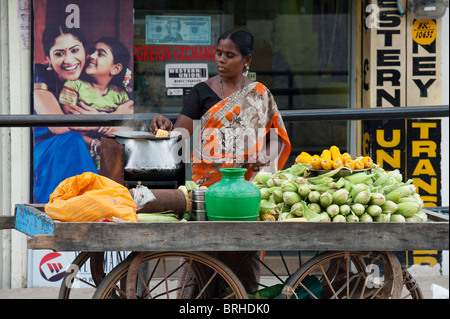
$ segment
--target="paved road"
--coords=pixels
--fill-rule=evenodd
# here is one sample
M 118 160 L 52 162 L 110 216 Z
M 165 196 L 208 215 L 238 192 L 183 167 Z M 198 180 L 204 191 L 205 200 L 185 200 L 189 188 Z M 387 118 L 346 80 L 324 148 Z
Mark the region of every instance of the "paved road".
M 58 288 L 47 288 L 30 288 L 6 290 L 0 290 L 0 299 L 58 299 Z M 447 291 L 447 295 L 448 297 L 449 283 L 449 276 L 442 276 L 416 276 L 414 277 L 417 281 L 424 295 L 424 299 L 433 299 L 433 291 L 432 284 L 437 285 Z M 92 289 L 76 289 L 71 297 L 79 299 L 90 299 L 93 293 Z

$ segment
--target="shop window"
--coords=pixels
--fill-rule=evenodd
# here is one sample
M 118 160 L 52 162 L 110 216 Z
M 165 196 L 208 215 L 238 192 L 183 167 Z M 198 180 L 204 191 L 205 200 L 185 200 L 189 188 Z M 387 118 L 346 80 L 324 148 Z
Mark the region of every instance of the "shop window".
M 255 55 L 249 72 L 270 89 L 275 97 L 280 110 L 331 108 L 350 108 L 349 91 L 350 66 L 351 0 L 263 0 L 259 1 L 237 0 L 177 0 L 145 1 L 135 0 L 134 58 L 135 86 L 134 95 L 136 112 L 179 113 L 184 99 L 189 92 L 190 80 L 194 82 L 207 69 L 207 78 L 217 74 L 214 61 L 214 51 L 217 39 L 224 31 L 234 27 L 246 28 L 255 35 Z M 330 121 L 309 123 L 288 123 L 289 134 L 293 146 L 292 158 L 301 151 L 317 153 L 333 144 L 347 151 L 347 122 Z M 163 35 L 169 32 L 165 26 L 174 21 L 174 29 L 180 32 L 183 40 L 164 40 Z M 167 87 L 168 71 L 184 77 L 179 79 L 181 87 L 177 87 L 173 80 L 168 83 L 174 87 Z M 207 33 L 209 39 L 204 39 L 186 28 L 187 24 Z M 179 64 L 181 74 L 175 72 Z

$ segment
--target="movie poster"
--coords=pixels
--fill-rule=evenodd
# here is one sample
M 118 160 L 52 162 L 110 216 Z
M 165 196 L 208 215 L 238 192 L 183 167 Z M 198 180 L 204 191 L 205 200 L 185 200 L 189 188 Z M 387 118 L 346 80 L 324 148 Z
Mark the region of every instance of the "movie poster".
M 33 0 L 34 26 L 34 69 L 33 114 L 133 114 L 133 0 Z M 54 189 L 65 179 L 88 171 L 98 173 L 100 162 L 101 138 L 111 136 L 115 131 L 132 129 L 127 127 L 81 127 L 36 127 L 33 131 L 34 144 L 33 161 L 33 203 L 46 203 Z

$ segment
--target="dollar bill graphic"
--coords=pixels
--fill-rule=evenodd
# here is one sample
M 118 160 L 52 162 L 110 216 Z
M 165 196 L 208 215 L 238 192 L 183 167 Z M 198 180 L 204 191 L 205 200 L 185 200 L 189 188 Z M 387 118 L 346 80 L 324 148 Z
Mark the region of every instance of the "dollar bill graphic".
M 146 44 L 187 45 L 211 45 L 211 16 L 177 16 L 155 15 L 146 15 Z

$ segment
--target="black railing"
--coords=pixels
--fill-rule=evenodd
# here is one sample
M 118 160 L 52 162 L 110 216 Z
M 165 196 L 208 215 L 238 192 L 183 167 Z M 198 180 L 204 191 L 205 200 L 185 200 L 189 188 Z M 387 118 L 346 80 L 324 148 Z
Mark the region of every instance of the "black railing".
M 344 108 L 334 109 L 308 109 L 280 111 L 285 122 L 319 121 L 338 121 L 361 120 L 386 120 L 416 118 L 434 118 L 449 117 L 449 105 L 442 106 L 410 107 L 391 107 L 375 108 L 353 109 Z M 66 126 L 126 126 L 140 127 L 144 125 L 148 125 L 157 113 L 137 113 L 139 114 L 127 115 L 99 114 L 100 115 L 0 115 L 0 127 L 43 127 Z M 165 114 L 170 120 L 174 121 L 178 117 L 178 113 Z

